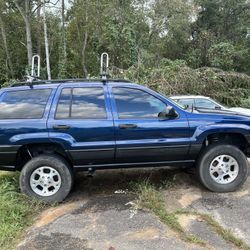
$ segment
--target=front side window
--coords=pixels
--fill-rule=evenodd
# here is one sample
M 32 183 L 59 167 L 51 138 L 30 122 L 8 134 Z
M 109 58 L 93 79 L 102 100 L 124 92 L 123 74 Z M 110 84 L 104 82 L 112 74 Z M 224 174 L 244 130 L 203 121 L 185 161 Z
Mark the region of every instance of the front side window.
M 85 87 L 83 88 L 64 88 L 62 91 L 58 102 L 56 114 L 55 118 L 58 119 L 70 119 L 68 118 L 75 119 L 105 119 L 107 118 L 103 88 L 98 87 L 94 88 L 94 87 L 89 88 Z
M 12 91 L 6 92 L 2 97 L 0 101 L 0 119 L 39 119 L 43 117 L 43 116 L 48 99 L 51 93 L 51 89 L 29 89 L 31 90 Z
M 115 100 L 117 109 L 118 117 L 121 119 L 131 119 L 129 118 L 138 119 L 157 119 L 160 112 L 166 112 L 166 104 L 157 98 L 146 92 L 138 89 L 126 88 L 113 88 L 113 93 Z

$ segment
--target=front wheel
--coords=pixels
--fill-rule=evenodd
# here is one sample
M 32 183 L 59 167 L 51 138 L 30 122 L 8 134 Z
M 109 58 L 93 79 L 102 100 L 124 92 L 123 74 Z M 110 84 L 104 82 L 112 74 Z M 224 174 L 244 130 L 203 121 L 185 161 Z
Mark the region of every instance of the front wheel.
M 32 158 L 23 168 L 21 172 L 20 179 L 20 187 L 22 192 L 31 197 L 36 198 L 49 203 L 56 202 L 60 202 L 64 200 L 69 193 L 71 189 L 73 181 L 73 177 L 72 172 L 68 163 L 62 158 L 58 156 L 48 155 L 40 155 L 40 156 Z
M 248 163 L 246 157 L 242 151 L 238 148 L 232 145 L 224 144 L 212 144 L 206 148 L 202 154 L 199 158 L 196 165 L 197 171 L 198 176 L 204 186 L 210 190 L 216 192 L 231 192 L 236 190 L 242 186 L 246 180 L 248 176 Z

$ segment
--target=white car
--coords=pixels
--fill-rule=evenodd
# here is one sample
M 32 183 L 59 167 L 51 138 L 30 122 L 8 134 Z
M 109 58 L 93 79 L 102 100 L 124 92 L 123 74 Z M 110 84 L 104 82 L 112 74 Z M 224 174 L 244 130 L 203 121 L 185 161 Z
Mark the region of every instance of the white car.
M 233 107 L 231 108 L 224 106 L 221 104 L 215 101 L 209 97 L 197 95 L 181 95 L 179 96 L 170 96 L 170 99 L 174 100 L 174 101 L 183 105 L 187 107 L 187 108 L 202 109 L 208 109 L 219 110 L 232 111 L 245 115 L 250 116 L 250 109 L 238 107 Z

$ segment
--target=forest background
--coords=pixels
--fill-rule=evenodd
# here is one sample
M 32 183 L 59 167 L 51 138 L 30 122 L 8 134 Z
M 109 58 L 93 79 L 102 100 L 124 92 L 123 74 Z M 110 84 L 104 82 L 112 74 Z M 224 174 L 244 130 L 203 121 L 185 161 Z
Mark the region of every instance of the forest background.
M 188 0 L 98 0 L 0 0 L 0 73 L 1 85 L 11 82 L 24 79 L 30 69 L 33 54 L 39 54 L 42 60 L 41 79 L 98 77 L 99 73 L 100 56 L 103 51 L 110 53 L 111 75 L 116 78 L 124 78 L 153 88 L 167 95 L 176 94 L 200 94 L 209 96 L 227 105 L 250 107 L 250 1 L 244 0 Z

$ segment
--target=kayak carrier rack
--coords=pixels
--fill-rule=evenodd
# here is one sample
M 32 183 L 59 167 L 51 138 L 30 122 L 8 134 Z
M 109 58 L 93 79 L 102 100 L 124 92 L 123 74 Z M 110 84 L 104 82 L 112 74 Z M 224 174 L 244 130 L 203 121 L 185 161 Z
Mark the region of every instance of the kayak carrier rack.
M 131 83 L 130 81 L 122 79 L 109 79 L 110 75 L 109 74 L 109 57 L 108 53 L 105 52 L 101 54 L 100 67 L 100 77 L 99 79 L 81 78 L 59 79 L 49 80 L 40 79 L 40 75 L 41 63 L 40 56 L 37 54 L 32 57 L 32 63 L 31 74 L 27 76 L 26 77 L 26 81 L 22 81 L 13 83 L 9 87 L 28 86 L 32 87 L 33 85 L 50 84 L 72 83 L 73 82 L 103 82 L 104 85 L 107 81 L 110 82 L 120 82 Z

